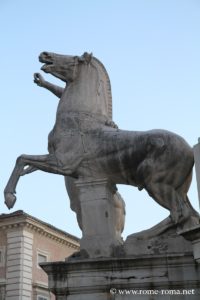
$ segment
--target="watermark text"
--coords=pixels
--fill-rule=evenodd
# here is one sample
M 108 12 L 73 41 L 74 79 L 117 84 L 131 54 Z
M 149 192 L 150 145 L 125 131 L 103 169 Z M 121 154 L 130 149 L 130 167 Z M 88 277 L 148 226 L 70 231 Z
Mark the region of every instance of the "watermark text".
M 111 294 L 114 295 L 153 295 L 195 295 L 195 289 L 162 289 L 158 290 L 154 289 L 123 289 L 111 288 L 110 291 Z

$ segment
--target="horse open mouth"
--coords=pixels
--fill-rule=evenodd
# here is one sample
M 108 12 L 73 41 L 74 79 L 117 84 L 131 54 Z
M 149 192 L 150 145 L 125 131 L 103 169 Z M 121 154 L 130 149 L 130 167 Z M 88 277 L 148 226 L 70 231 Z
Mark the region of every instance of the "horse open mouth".
M 45 62 L 45 63 L 41 68 L 42 71 L 47 72 L 49 68 L 49 66 L 52 66 L 54 64 L 51 62 Z
M 51 55 L 47 52 L 42 52 L 44 53 L 41 53 L 39 57 L 39 61 L 42 63 L 43 63 L 45 64 L 41 67 L 41 71 L 42 70 L 46 72 L 48 71 L 50 65 L 51 67 L 53 64 Z

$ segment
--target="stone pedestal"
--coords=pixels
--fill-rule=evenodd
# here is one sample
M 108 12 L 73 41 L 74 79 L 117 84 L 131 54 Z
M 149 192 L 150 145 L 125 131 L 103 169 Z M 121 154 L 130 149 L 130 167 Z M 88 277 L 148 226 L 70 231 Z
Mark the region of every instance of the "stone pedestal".
M 118 250 L 114 252 L 115 257 L 102 258 L 98 257 L 94 258 L 72 257 L 65 262 L 44 263 L 41 266 L 48 275 L 49 281 L 49 288 L 56 296 L 56 300 L 128 300 L 132 299 L 145 300 L 200 300 L 200 266 L 199 262 L 200 254 L 200 226 L 196 227 L 177 233 L 175 228 L 170 228 L 159 235 L 153 236 L 157 227 L 129 236 L 123 245 L 117 246 Z M 167 223 L 168 219 L 163 222 L 163 224 Z
M 91 258 L 98 257 L 112 257 L 114 249 L 122 243 L 122 240 L 116 228 L 116 213 L 115 204 L 113 200 L 113 196 L 114 192 L 111 186 L 107 180 L 101 179 L 102 180 L 85 181 L 81 180 L 75 182 L 79 197 L 81 210 L 82 226 L 82 232 L 83 236 L 80 242 L 80 247 L 82 254 L 86 256 Z
M 195 167 L 196 174 L 197 186 L 198 190 L 199 202 L 200 205 L 200 139 L 199 137 L 198 144 L 195 145 L 193 149 L 194 149 L 194 153 Z
M 180 234 L 187 240 L 191 242 L 193 253 L 194 258 L 196 262 L 196 263 L 200 264 L 200 225 L 198 225 L 185 231 L 178 233 Z
M 122 300 L 138 299 L 143 300 L 200 300 L 200 266 L 195 263 L 192 253 L 176 254 L 167 255 L 147 255 L 138 257 L 103 259 L 93 259 L 65 262 L 46 263 L 41 265 L 48 275 L 49 281 L 49 288 L 56 296 L 56 300 L 109 300 L 113 299 Z

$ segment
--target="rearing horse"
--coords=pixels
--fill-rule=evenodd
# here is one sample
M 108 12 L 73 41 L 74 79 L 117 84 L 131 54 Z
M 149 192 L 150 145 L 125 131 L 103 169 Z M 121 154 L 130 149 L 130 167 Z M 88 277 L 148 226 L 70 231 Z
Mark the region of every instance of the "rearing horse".
M 42 70 L 53 75 L 68 84 L 64 89 L 48 83 L 43 85 L 61 99 L 58 105 L 55 125 L 49 136 L 48 149 L 50 154 L 42 155 L 21 155 L 17 160 L 16 165 L 5 189 L 5 202 L 10 209 L 16 201 L 15 190 L 19 177 L 37 170 L 63 175 L 67 178 L 69 176 L 73 178 L 107 178 L 115 189 L 115 184 L 124 184 L 137 186 L 140 190 L 144 188 L 155 201 L 165 208 L 169 210 L 172 223 L 177 224 L 189 220 L 193 223 L 199 223 L 199 216 L 188 200 L 187 194 L 191 181 L 191 177 L 194 160 L 192 149 L 179 135 L 163 130 L 153 130 L 145 132 L 139 132 L 119 130 L 112 121 L 111 92 L 109 78 L 103 65 L 92 55 L 85 53 L 81 56 L 75 56 L 59 55 L 54 53 L 44 52 L 39 55 L 40 62 L 44 63 Z M 43 80 L 40 74 L 35 73 L 35 82 L 42 86 Z

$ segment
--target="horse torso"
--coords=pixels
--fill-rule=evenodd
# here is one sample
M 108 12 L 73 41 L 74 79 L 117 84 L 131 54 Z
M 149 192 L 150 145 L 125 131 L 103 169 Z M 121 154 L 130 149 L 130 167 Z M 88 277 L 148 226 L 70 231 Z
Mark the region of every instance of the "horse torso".
M 85 176 L 95 178 L 100 177 L 104 177 L 108 178 L 115 183 L 123 183 L 135 185 L 143 185 L 145 176 L 159 176 L 158 180 L 162 180 L 167 177 L 166 182 L 170 182 L 171 177 L 175 176 L 174 167 L 181 169 L 186 173 L 190 171 L 193 163 L 193 155 L 191 149 L 182 138 L 172 133 L 166 131 L 158 130 L 143 132 L 134 132 L 119 130 L 105 125 L 111 115 L 109 112 L 111 99 L 107 75 L 101 65 L 95 60 L 90 64 L 82 64 L 76 80 L 70 83 L 63 93 L 58 106 L 55 125 L 49 136 L 49 151 L 55 155 L 60 168 L 64 170 L 68 168 L 78 176 Z M 179 180 L 177 174 L 174 183 L 177 187 Z
M 108 177 L 112 181 L 116 183 L 138 185 L 145 175 L 150 170 L 159 173 L 164 178 L 167 172 L 169 177 L 174 175 L 174 170 L 178 171 L 179 165 L 183 168 L 183 160 L 185 169 L 190 169 L 193 162 L 193 154 L 191 149 L 187 143 L 179 136 L 170 132 L 162 130 L 154 130 L 145 132 L 127 131 L 116 129 L 105 125 L 104 119 L 96 121 L 95 116 L 88 114 L 75 113 L 65 116 L 58 129 L 58 123 L 54 128 L 56 139 L 52 138 L 51 142 L 53 142 L 56 155 L 57 155 L 64 166 L 73 161 L 78 161 L 82 156 L 82 160 L 78 168 L 78 172 L 79 176 L 98 177 Z M 143 165 L 142 173 L 138 171 Z M 179 181 L 177 177 L 177 186 Z
M 152 172 L 160 172 L 161 177 L 166 177 L 167 172 L 171 177 L 178 170 L 179 166 L 183 169 L 183 161 L 184 163 L 184 168 L 189 170 L 193 162 L 193 152 L 189 145 L 179 136 L 170 132 L 162 130 L 155 130 L 143 132 L 139 132 L 119 130 L 107 127 L 102 127 L 100 130 L 91 132 L 83 137 L 85 141 L 85 149 L 87 164 L 91 165 L 90 170 L 92 170 L 92 176 L 104 175 L 117 183 L 123 183 L 135 185 L 140 181 L 140 176 L 145 176 L 145 174 L 140 175 L 139 171 L 142 165 L 143 167 L 142 173 L 148 173 L 150 167 Z M 177 177 L 177 185 L 179 181 Z

